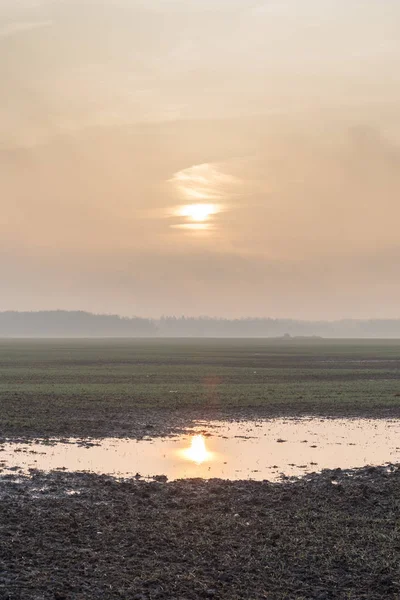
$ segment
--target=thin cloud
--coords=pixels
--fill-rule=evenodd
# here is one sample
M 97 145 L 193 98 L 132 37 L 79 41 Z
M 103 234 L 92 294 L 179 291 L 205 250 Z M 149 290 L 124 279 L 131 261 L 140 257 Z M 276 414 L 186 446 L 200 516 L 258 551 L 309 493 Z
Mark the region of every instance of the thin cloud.
M 39 28 L 48 27 L 52 25 L 52 21 L 49 20 L 45 21 L 10 23 L 0 29 L 0 38 L 9 37 L 16 35 Z

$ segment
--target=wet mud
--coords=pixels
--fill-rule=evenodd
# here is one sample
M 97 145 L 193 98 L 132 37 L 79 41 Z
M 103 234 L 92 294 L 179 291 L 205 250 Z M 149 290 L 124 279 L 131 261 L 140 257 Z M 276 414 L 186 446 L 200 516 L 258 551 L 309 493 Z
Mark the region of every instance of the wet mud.
M 354 471 L 328 471 L 281 483 L 247 481 L 197 480 L 166 482 L 164 478 L 150 482 L 127 480 L 89 474 L 31 472 L 31 477 L 8 475 L 0 478 L 0 598 L 10 600 L 130 599 L 135 600 L 168 599 L 190 600 L 199 598 L 238 599 L 383 599 L 400 598 L 400 469 L 394 466 L 364 468 Z

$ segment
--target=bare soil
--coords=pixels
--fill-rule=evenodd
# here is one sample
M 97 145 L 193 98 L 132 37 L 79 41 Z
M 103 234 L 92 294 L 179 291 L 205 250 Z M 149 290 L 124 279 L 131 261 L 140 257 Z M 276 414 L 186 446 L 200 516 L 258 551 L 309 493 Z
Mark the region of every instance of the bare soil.
M 32 472 L 32 479 L 9 475 L 0 479 L 0 599 L 9 600 L 131 599 L 136 600 L 169 599 L 189 600 L 201 598 L 236 599 L 393 599 L 400 598 L 400 469 L 392 466 L 347 472 L 337 470 L 279 484 L 246 481 L 240 482 L 192 480 L 171 482 L 120 481 L 109 477 L 81 474 Z

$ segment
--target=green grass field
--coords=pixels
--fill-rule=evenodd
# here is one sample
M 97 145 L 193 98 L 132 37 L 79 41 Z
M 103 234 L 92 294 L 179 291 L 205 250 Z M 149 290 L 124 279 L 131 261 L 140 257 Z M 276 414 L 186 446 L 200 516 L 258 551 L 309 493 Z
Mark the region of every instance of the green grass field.
M 256 340 L 149 340 L 0 340 L 0 433 L 1 437 L 35 435 L 83 435 L 132 434 L 148 421 L 167 422 L 171 415 L 212 416 L 219 414 L 252 413 L 265 416 L 279 414 L 388 414 L 396 416 L 400 414 L 400 341 Z

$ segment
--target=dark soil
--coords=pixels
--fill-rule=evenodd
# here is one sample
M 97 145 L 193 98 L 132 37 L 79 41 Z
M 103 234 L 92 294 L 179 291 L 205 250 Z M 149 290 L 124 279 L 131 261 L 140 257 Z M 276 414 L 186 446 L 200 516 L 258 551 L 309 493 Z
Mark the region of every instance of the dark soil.
M 285 483 L 188 480 L 169 483 L 118 480 L 90 474 L 34 473 L 31 479 L 8 476 L 0 479 L 0 598 L 33 600 L 118 599 L 146 600 L 157 599 L 284 599 L 400 599 L 400 470 L 396 467 L 370 468 L 352 472 L 332 471 Z
M 198 421 L 255 421 L 276 418 L 291 418 L 320 417 L 325 419 L 334 418 L 395 419 L 400 418 L 399 408 L 365 408 L 361 411 L 355 406 L 325 408 L 320 410 L 308 405 L 299 404 L 283 406 L 222 408 L 217 407 L 197 408 L 148 408 L 114 411 L 111 405 L 100 415 L 98 410 L 90 416 L 82 415 L 78 407 L 73 415 L 63 421 L 57 418 L 56 410 L 45 425 L 42 415 L 37 415 L 30 426 L 5 428 L 0 414 L 0 444 L 8 441 L 29 443 L 37 439 L 46 439 L 55 438 L 61 441 L 71 437 L 84 440 L 99 439 L 106 437 L 137 439 L 174 436 L 188 433 L 196 426 Z

